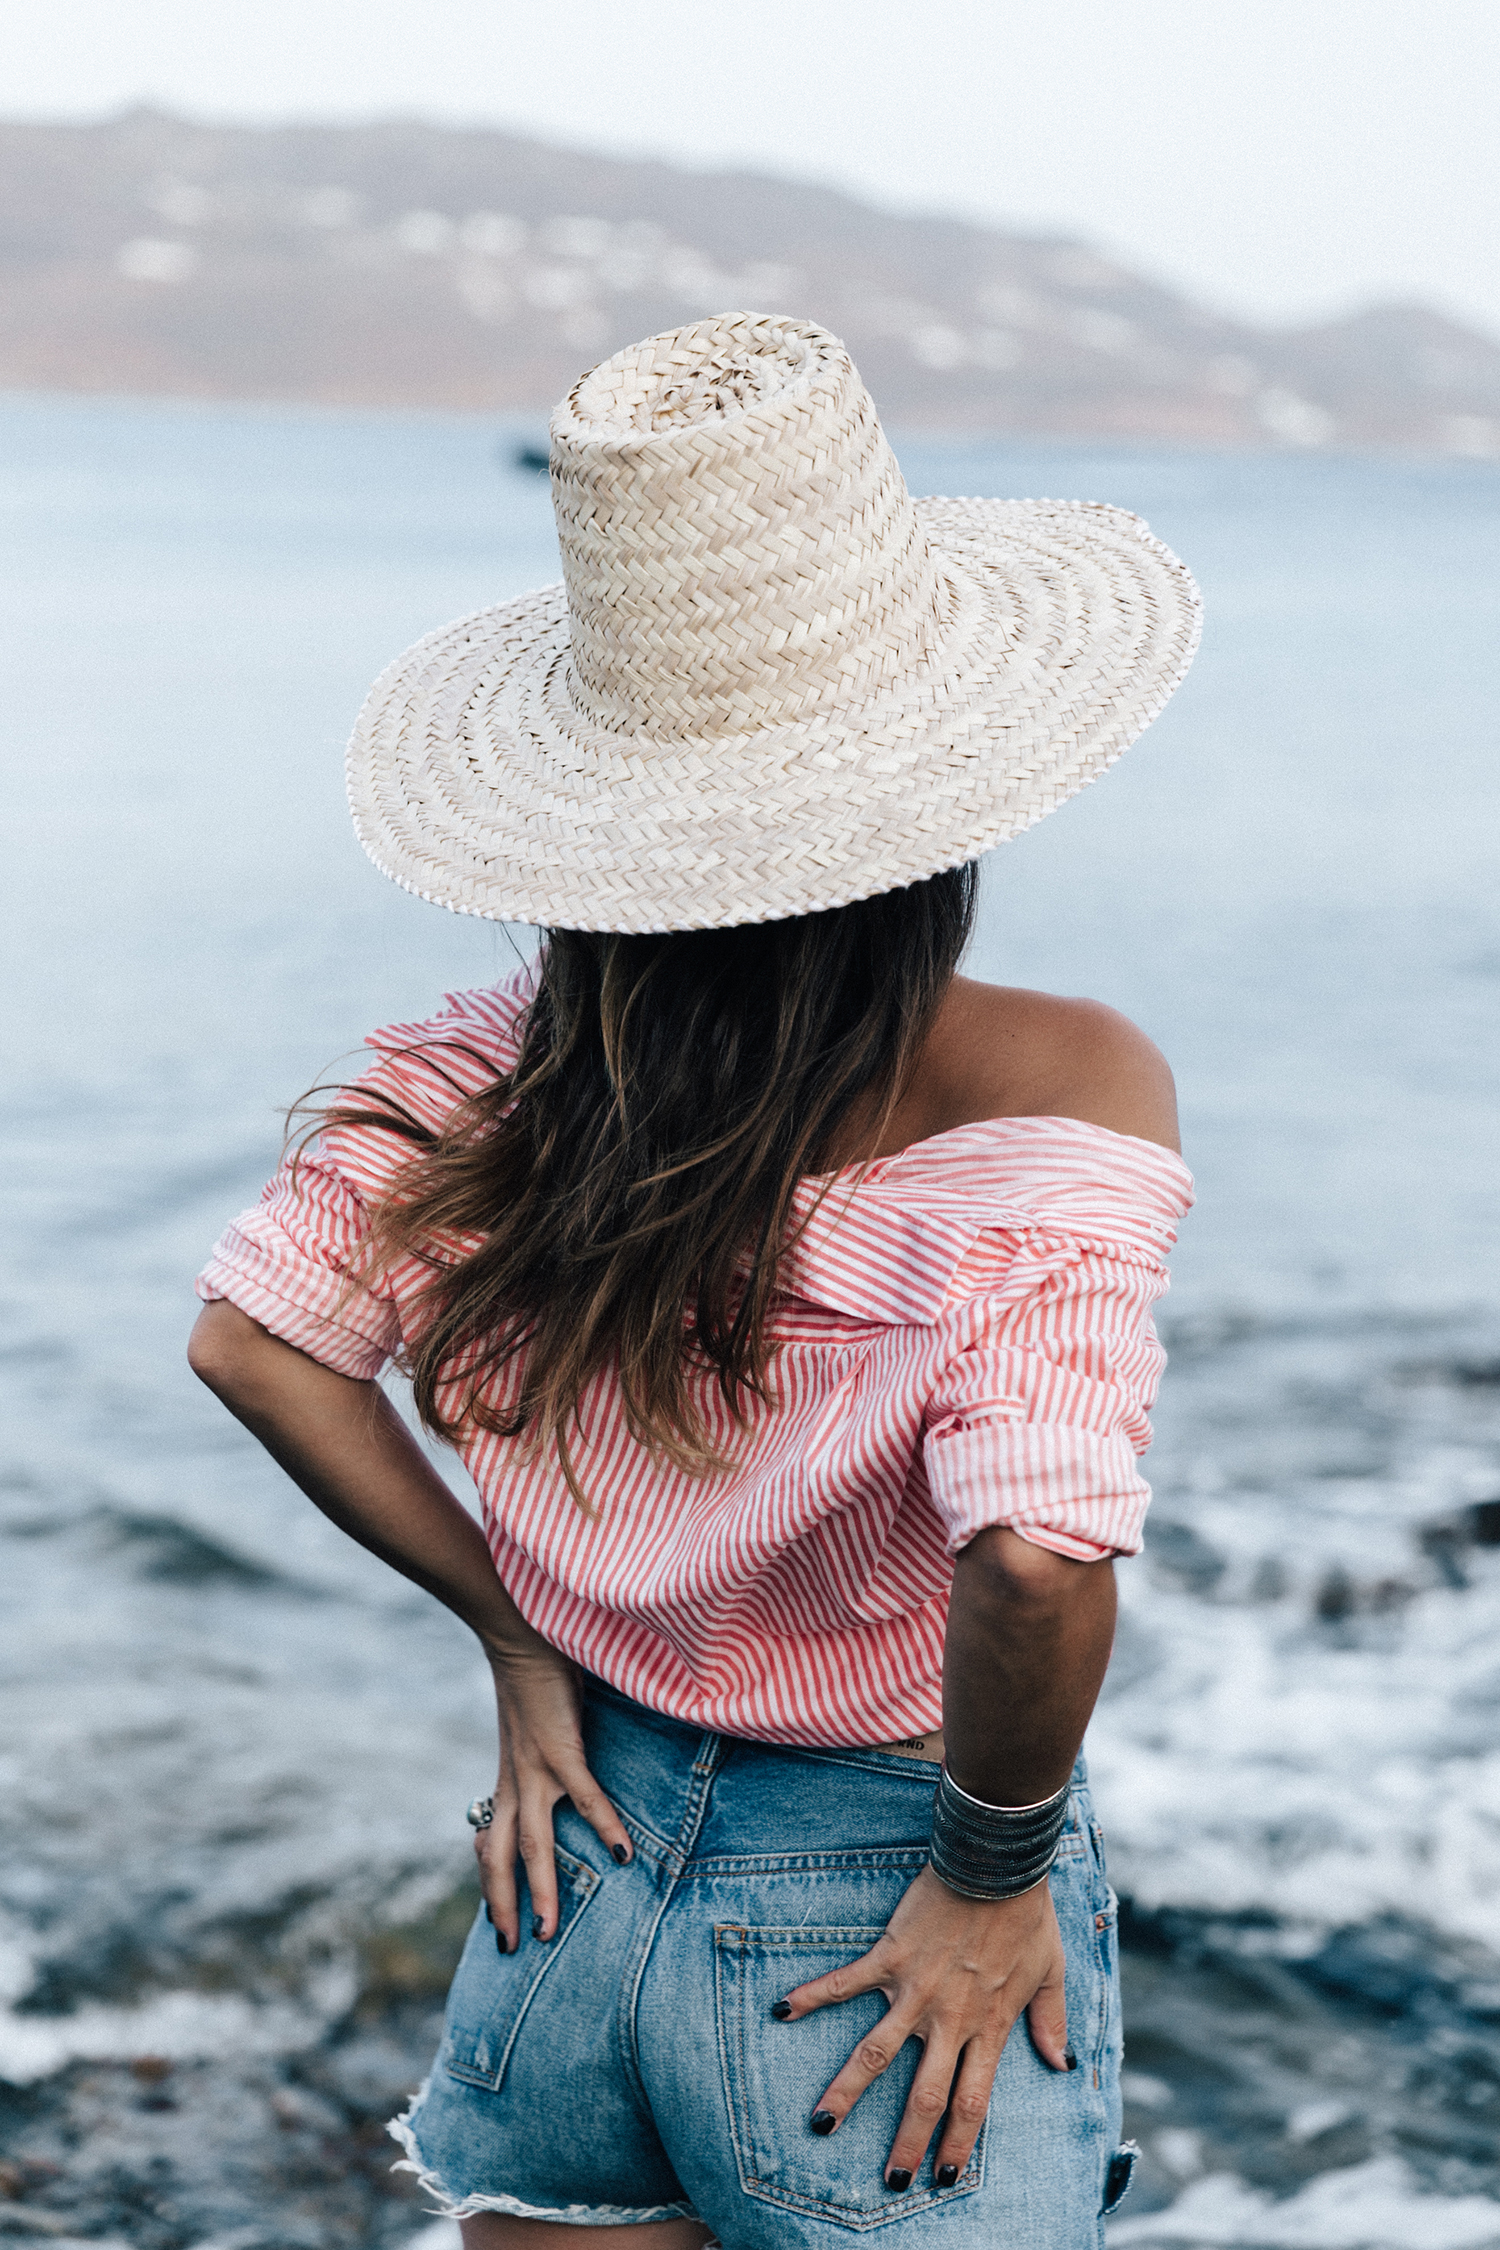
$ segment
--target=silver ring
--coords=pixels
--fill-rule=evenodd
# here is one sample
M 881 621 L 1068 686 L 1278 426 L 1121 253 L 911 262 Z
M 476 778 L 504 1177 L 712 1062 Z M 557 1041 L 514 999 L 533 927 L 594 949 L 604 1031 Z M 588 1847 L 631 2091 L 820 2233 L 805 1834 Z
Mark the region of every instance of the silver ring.
M 478 1832 L 490 1828 L 493 1818 L 493 1796 L 474 1799 L 467 1809 L 466 1817 L 470 1825 Z

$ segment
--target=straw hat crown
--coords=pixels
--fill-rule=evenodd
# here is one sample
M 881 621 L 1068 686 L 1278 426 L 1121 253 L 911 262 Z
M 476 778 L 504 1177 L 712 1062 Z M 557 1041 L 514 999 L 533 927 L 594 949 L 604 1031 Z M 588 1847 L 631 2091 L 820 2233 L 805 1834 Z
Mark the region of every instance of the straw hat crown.
M 1137 517 L 1097 502 L 912 498 L 843 344 L 813 323 L 729 312 L 629 347 L 583 376 L 552 418 L 551 472 L 564 581 L 470 615 L 427 636 L 389 667 L 368 695 L 349 746 L 347 772 L 356 832 L 378 866 L 410 890 L 461 912 L 559 927 L 630 932 L 719 927 L 828 909 L 950 869 L 1027 828 L 1105 769 L 1156 715 L 1185 673 L 1198 640 L 1199 600 L 1189 574 Z
M 869 396 L 842 344 L 815 326 L 786 319 L 711 322 L 619 354 L 583 378 L 551 421 L 553 492 L 571 624 L 571 695 L 580 712 L 606 732 L 674 740 L 741 734 L 837 706 L 863 703 L 921 668 L 942 633 L 941 578 Z

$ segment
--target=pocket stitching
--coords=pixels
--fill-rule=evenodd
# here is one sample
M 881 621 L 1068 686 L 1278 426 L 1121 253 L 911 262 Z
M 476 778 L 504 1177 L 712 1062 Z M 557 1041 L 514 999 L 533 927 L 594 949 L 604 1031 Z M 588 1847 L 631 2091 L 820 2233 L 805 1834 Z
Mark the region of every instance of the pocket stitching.
M 907 2193 L 889 2208 L 864 2210 L 767 2181 L 758 2173 L 748 2110 L 749 2074 L 745 2045 L 747 2017 L 741 1973 L 731 1999 L 725 1991 L 724 1963 L 742 1971 L 750 1944 L 789 1955 L 812 1945 L 824 1951 L 832 1940 L 867 1952 L 883 1933 L 884 1925 L 762 1926 L 728 1924 L 715 1926 L 715 1980 L 722 2079 L 741 2191 L 768 2204 L 802 2212 L 853 2231 L 868 2231 L 976 2192 L 983 2183 L 988 2119 L 982 2127 L 964 2171 L 952 2188 L 930 2187 Z M 732 2005 L 739 2064 L 739 2102 L 731 2077 L 725 2037 Z
M 682 1879 L 738 1877 L 762 1874 L 843 1874 L 851 1872 L 919 1872 L 928 1862 L 928 1848 L 924 1843 L 888 1849 L 873 1847 L 855 1851 L 820 1853 L 694 1858 L 683 1870 Z

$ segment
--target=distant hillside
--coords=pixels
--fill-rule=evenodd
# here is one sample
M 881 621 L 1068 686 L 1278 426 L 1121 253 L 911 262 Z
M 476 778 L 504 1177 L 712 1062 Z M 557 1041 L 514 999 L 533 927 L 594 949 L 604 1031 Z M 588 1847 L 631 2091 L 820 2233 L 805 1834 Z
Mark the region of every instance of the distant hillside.
M 543 412 L 587 365 L 627 341 L 732 306 L 812 316 L 846 338 L 887 419 L 896 426 L 1235 445 L 1412 447 L 1500 457 L 1500 345 L 1419 307 L 1385 307 L 1315 329 L 1271 331 L 1225 322 L 1068 239 L 1025 236 L 944 219 L 895 217 L 819 187 L 753 175 L 698 173 L 559 150 L 502 134 L 398 120 L 358 127 L 211 128 L 145 110 L 93 125 L 0 124 L 0 386 Z

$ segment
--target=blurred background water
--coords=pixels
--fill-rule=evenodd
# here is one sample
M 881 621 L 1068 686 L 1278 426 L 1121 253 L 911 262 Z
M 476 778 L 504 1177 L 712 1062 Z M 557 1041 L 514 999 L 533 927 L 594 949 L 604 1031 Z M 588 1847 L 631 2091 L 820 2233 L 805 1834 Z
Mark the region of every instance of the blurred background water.
M 149 2245 L 404 2242 L 423 2228 L 380 2127 L 427 2065 L 446 1971 L 472 1901 L 464 1805 L 493 1772 L 485 1679 L 462 1629 L 327 1527 L 192 1379 L 181 1356 L 201 1257 L 277 1161 L 281 1106 L 356 1050 L 365 1030 L 506 972 L 526 935 L 442 914 L 384 884 L 355 847 L 342 800 L 340 749 L 367 681 L 423 629 L 556 575 L 547 479 L 512 466 L 519 431 L 491 421 L 15 397 L 0 405 L 6 961 L 0 1167 L 8 1208 L 0 1299 L 0 2103 L 11 2167 L 55 2232 Z M 1198 666 L 1165 716 L 1104 782 L 988 863 L 977 974 L 1110 1000 L 1144 1024 L 1174 1062 L 1199 1198 L 1174 1264 L 1148 1555 L 1125 1568 L 1122 1637 L 1089 1749 L 1125 1916 L 1129 2119 L 1147 2154 L 1114 2244 L 1500 2243 L 1500 1295 L 1497 1217 L 1500 466 L 1466 461 L 1147 453 L 927 441 L 898 447 L 914 490 L 1103 498 L 1138 509 L 1200 575 L 1209 618 Z

